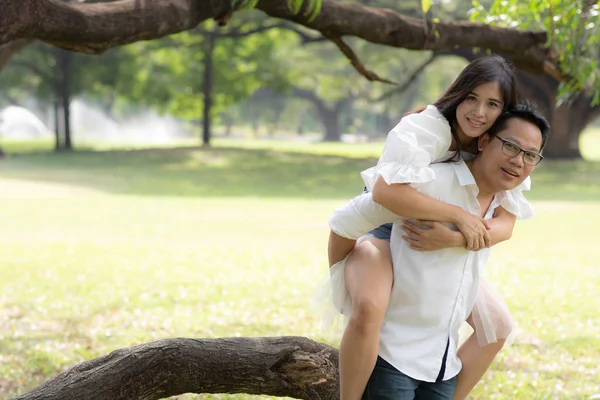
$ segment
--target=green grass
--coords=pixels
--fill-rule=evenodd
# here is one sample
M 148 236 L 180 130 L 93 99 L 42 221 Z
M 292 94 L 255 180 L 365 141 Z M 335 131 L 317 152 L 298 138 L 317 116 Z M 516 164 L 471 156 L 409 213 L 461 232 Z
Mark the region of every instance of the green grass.
M 292 147 L 297 152 L 283 152 L 270 149 L 246 149 L 229 142 L 228 147 L 160 149 L 62 154 L 31 153 L 8 157 L 0 162 L 0 398 L 7 398 L 29 389 L 70 366 L 118 348 L 165 337 L 196 337 L 302 335 L 336 345 L 340 338 L 320 332 L 318 315 L 310 312 L 311 291 L 326 274 L 327 219 L 334 208 L 361 190 L 359 171 L 375 162 L 362 145 L 305 145 Z M 547 162 L 535 172 L 532 198 L 538 217 L 519 223 L 510 242 L 496 246 L 488 267 L 489 275 L 505 296 L 520 329 L 516 344 L 504 351 L 474 393 L 473 399 L 584 399 L 600 391 L 600 322 L 597 302 L 600 285 L 600 248 L 597 243 L 600 214 L 600 162 Z M 178 398 L 247 398 L 251 396 L 186 396 Z

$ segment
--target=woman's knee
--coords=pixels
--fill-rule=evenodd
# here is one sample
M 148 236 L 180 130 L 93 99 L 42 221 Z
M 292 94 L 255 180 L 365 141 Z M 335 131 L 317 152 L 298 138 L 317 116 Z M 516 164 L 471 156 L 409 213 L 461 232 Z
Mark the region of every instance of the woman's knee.
M 378 240 L 364 242 L 357 246 L 348 260 L 345 267 L 345 281 L 352 303 L 352 310 L 349 323 L 358 325 L 367 328 L 371 325 L 380 325 L 388 306 L 393 280 L 393 274 L 389 252 L 389 243 Z
M 382 322 L 389 302 L 389 299 L 364 296 L 356 299 L 352 299 L 352 310 L 349 323 L 367 329 L 373 328 L 378 329 Z

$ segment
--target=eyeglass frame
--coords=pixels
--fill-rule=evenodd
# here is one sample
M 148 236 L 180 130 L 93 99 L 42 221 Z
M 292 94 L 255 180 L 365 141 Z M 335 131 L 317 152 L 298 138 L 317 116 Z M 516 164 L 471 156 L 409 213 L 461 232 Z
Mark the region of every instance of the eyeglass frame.
M 540 158 L 535 164 L 531 164 L 526 161 L 524 156 L 523 159 L 524 163 L 530 166 L 536 166 L 542 161 L 544 157 L 540 154 L 536 152 L 525 150 L 516 143 L 506 139 L 502 138 L 495 134 L 494 137 L 499 139 L 502 143 L 502 152 L 506 155 L 511 157 L 517 157 L 522 153 L 526 155 L 527 153 L 535 155 Z M 509 154 L 505 151 L 505 146 L 508 142 L 511 145 L 516 146 L 519 150 L 519 152 L 513 155 Z

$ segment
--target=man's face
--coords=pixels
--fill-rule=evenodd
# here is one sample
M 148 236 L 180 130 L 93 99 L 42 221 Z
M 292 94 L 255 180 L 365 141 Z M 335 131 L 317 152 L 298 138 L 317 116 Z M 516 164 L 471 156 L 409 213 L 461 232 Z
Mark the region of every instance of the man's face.
M 541 152 L 542 136 L 540 129 L 530 122 L 517 118 L 510 118 L 502 131 L 498 132 L 497 137 L 492 137 L 485 135 L 479 138 L 480 162 L 477 167 L 481 169 L 479 175 L 486 181 L 488 186 L 496 191 L 510 190 L 521 184 L 531 173 L 535 167 L 526 163 L 524 159 L 526 155 L 522 152 L 514 156 L 507 155 L 503 150 L 503 146 L 509 146 L 514 150 L 514 143 L 524 150 L 536 153 Z M 503 140 L 513 143 L 504 144 Z

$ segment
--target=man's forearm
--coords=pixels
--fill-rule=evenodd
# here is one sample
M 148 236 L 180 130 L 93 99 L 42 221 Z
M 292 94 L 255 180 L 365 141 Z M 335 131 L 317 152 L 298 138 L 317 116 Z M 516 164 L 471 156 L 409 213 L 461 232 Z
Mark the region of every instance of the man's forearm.
M 328 246 L 328 251 L 329 265 L 330 267 L 342 260 L 350 253 L 356 244 L 356 240 L 348 239 L 341 236 L 332 231 L 330 231 Z

